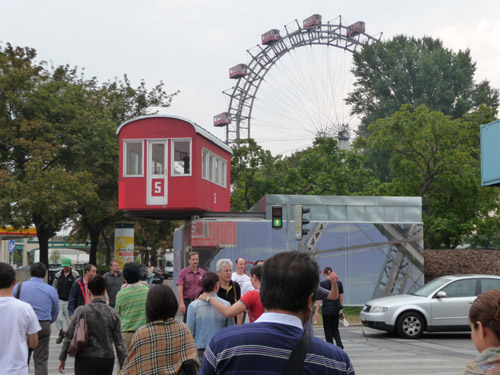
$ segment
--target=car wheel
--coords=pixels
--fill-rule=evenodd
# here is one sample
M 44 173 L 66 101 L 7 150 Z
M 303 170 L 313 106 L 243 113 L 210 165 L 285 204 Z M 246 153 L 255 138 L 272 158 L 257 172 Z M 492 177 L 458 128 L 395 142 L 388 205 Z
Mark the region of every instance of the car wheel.
M 397 332 L 400 337 L 408 339 L 416 339 L 421 337 L 423 333 L 425 324 L 423 316 L 417 312 L 404 312 L 398 319 L 396 325 Z

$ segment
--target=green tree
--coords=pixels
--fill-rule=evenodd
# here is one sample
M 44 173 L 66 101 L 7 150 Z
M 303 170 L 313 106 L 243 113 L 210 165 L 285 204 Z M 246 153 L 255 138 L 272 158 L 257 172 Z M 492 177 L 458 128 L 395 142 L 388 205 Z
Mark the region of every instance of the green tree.
M 332 195 L 345 195 L 362 194 L 365 188 L 375 183 L 371 171 L 363 167 L 363 154 L 357 149 L 349 151 L 339 149 L 337 140 L 330 138 L 317 138 L 311 147 L 297 152 L 287 157 L 273 157 L 269 151 L 263 149 L 252 140 L 241 141 L 239 145 L 233 148 L 232 169 L 232 210 L 247 210 L 266 194 Z
M 370 134 L 369 125 L 381 118 L 388 117 L 400 109 L 403 104 L 411 104 L 415 107 L 426 105 L 430 110 L 440 112 L 454 119 L 460 118 L 467 113 L 475 111 L 481 105 L 486 105 L 496 109 L 499 104 L 499 91 L 491 87 L 488 81 L 476 83 L 474 78 L 477 65 L 472 61 L 469 50 L 455 52 L 444 47 L 440 40 L 427 37 L 417 38 L 400 35 L 385 42 L 380 42 L 367 45 L 353 55 L 353 73 L 356 79 L 353 91 L 348 95 L 347 102 L 352 105 L 352 113 L 362 116 L 362 122 L 358 129 L 358 134 L 362 137 L 366 137 Z M 386 182 L 392 179 L 388 166 L 392 151 L 373 147 L 365 151 L 367 165 L 381 181 Z
M 494 190 L 480 189 L 480 164 L 478 149 L 479 125 L 484 121 L 491 121 L 496 114 L 490 107 L 480 107 L 474 114 L 466 114 L 463 118 L 454 120 L 440 112 L 432 111 L 423 105 L 413 109 L 413 105 L 404 105 L 402 109 L 391 116 L 377 121 L 369 129 L 372 133 L 368 139 L 367 146 L 392 151 L 389 165 L 393 180 L 380 185 L 378 191 L 380 195 L 400 195 L 421 196 L 423 200 L 423 211 L 425 242 L 426 248 L 453 248 L 463 242 L 465 236 L 470 235 L 474 228 L 474 222 L 479 215 L 486 215 L 496 204 L 498 194 Z
M 266 194 L 276 192 L 279 190 L 277 186 L 277 176 L 275 173 L 275 164 L 279 157 L 272 156 L 271 152 L 262 148 L 252 139 L 238 141 L 233 147 L 233 153 L 231 163 L 231 207 L 233 211 L 245 211 L 252 207 L 256 202 Z
M 137 88 L 132 87 L 126 76 L 122 79 L 100 85 L 95 78 L 87 79 L 76 70 L 67 66 L 49 67 L 43 62 L 36 62 L 36 50 L 29 48 L 16 48 L 8 44 L 5 48 L 0 50 L 0 179 L 0 222 L 18 226 L 28 226 L 33 223 L 36 227 L 40 245 L 40 260 L 48 265 L 48 241 L 68 218 L 74 218 L 75 222 L 83 228 L 83 232 L 76 228 L 75 232 L 86 233 L 91 243 L 90 261 L 95 263 L 99 235 L 106 225 L 111 225 L 120 215 L 117 210 L 118 150 L 118 138 L 115 133 L 118 125 L 125 120 L 135 116 L 150 113 L 150 106 L 168 106 L 175 94 L 165 93 L 162 82 L 149 91 L 143 81 Z
M 475 83 L 474 78 L 476 65 L 472 60 L 469 50 L 455 52 L 444 47 L 441 40 L 428 37 L 417 38 L 400 35 L 387 41 L 367 45 L 353 55 L 354 66 L 352 71 L 356 79 L 355 88 L 348 96 L 347 102 L 353 105 L 352 112 L 363 116 L 363 124 L 359 130 L 362 135 L 366 135 L 368 125 L 399 110 L 403 104 L 411 104 L 416 107 L 423 104 L 432 110 L 440 112 L 454 119 L 460 118 L 466 113 L 478 108 L 482 103 L 496 109 L 499 104 L 499 94 L 497 89 L 492 89 L 488 81 Z
M 82 94 L 80 115 L 77 126 L 78 132 L 76 145 L 72 149 L 72 155 L 68 159 L 67 169 L 78 171 L 86 171 L 93 187 L 91 200 L 88 196 L 83 196 L 78 201 L 78 206 L 73 237 L 80 239 L 89 238 L 91 247 L 89 261 L 95 264 L 99 241 L 104 229 L 123 219 L 123 214 L 117 209 L 118 191 L 119 141 L 116 130 L 121 123 L 131 118 L 152 113 L 151 107 L 168 107 L 177 92 L 167 95 L 162 82 L 149 91 L 143 81 L 138 87 L 133 88 L 125 75 L 122 81 L 117 79 L 112 82 L 108 82 L 101 85 L 94 79 L 89 80 L 81 79 L 79 83 L 85 89 Z M 106 263 L 110 262 L 110 252 L 108 248 L 106 259 Z
M 299 151 L 277 163 L 276 169 L 281 172 L 280 180 L 282 184 L 280 188 L 280 193 L 306 195 L 348 195 L 361 194 L 366 184 L 370 183 L 373 179 L 371 172 L 363 167 L 362 156 L 358 149 L 348 150 L 339 149 L 337 140 L 332 138 L 316 138 L 312 147 Z
M 87 172 L 81 171 L 75 173 L 67 172 L 61 160 L 72 142 L 68 134 L 69 123 L 76 115 L 70 98 L 66 95 L 68 87 L 65 77 L 74 74 L 66 67 L 50 69 L 42 62 L 35 62 L 36 51 L 29 48 L 15 48 L 8 44 L 0 52 L 0 222 L 9 223 L 16 227 L 26 227 L 34 223 L 36 228 L 40 246 L 40 261 L 48 265 L 48 241 L 76 209 L 76 197 L 92 195 L 91 186 L 79 182 L 86 179 Z
M 173 235 L 175 228 L 180 227 L 183 223 L 182 221 L 168 220 L 154 220 L 137 218 L 136 220 L 134 243 L 135 241 L 135 248 L 138 249 L 146 256 L 148 255 L 147 248 L 151 247 L 151 258 L 154 264 L 157 257 L 156 250 L 164 250 L 169 248 L 173 248 Z

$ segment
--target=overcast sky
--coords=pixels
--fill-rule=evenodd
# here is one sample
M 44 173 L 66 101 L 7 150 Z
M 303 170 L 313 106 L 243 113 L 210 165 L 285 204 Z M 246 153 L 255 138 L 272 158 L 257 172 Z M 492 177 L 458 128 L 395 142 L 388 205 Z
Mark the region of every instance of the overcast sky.
M 228 69 L 238 63 L 251 61 L 246 51 L 259 43 L 261 34 L 273 28 L 281 29 L 295 19 L 302 20 L 315 13 L 321 14 L 324 21 L 333 20 L 341 14 L 345 25 L 359 20 L 366 21 L 366 29 L 369 34 L 387 39 L 397 34 L 404 34 L 417 37 L 428 36 L 442 39 L 446 47 L 456 50 L 469 48 L 477 66 L 476 81 L 488 79 L 494 87 L 500 87 L 500 21 L 500 1 L 496 0 L 422 0 L 418 2 L 391 1 L 259 0 L 250 1 L 230 0 L 145 0 L 141 1 L 121 0 L 88 0 L 84 2 L 45 0 L 0 0 L 0 43 L 36 48 L 39 59 L 84 68 L 88 78 L 95 75 L 101 82 L 127 74 L 135 86 L 143 78 L 150 87 L 161 81 L 165 82 L 167 91 L 181 90 L 167 113 L 193 120 L 224 140 L 226 133 L 213 127 L 213 115 L 225 111 L 228 103 L 222 92 L 235 84 L 228 77 Z M 264 147 L 275 151 L 282 146 L 269 141 Z

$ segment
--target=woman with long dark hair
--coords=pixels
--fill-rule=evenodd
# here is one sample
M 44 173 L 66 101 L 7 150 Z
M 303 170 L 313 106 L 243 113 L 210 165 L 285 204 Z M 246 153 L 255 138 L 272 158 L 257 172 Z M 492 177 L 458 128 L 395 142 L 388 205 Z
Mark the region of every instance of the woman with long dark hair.
M 471 338 L 477 349 L 480 354 L 476 357 L 474 361 L 468 364 L 463 374 L 466 375 L 500 375 L 500 290 L 490 290 L 479 295 L 473 303 L 469 312 L 469 317 L 471 328 Z
M 116 351 L 120 367 L 123 363 L 126 356 L 126 350 L 122 339 L 120 318 L 116 310 L 107 305 L 104 297 L 106 284 L 105 279 L 100 275 L 96 275 L 88 281 L 88 289 L 91 302 L 87 305 L 78 307 L 73 314 L 71 322 L 66 332 L 65 337 L 59 358 L 59 372 L 64 373 L 65 362 L 67 358 L 67 352 L 71 341 L 73 337 L 76 324 L 82 316 L 86 317 L 88 332 L 88 341 L 87 346 L 83 351 L 76 354 L 75 359 L 75 375 L 86 375 L 90 374 L 111 375 L 113 371 L 114 363 L 114 354 L 113 345 Z
M 184 363 L 190 362 L 196 369 L 200 366 L 197 361 L 197 352 L 194 339 L 186 324 L 179 322 L 174 319 L 178 309 L 178 302 L 171 288 L 165 284 L 152 286 L 147 294 L 146 307 L 146 316 L 147 324 L 136 331 L 133 337 L 128 355 L 122 368 L 121 375 L 132 375 L 148 373 L 161 374 L 180 374 Z

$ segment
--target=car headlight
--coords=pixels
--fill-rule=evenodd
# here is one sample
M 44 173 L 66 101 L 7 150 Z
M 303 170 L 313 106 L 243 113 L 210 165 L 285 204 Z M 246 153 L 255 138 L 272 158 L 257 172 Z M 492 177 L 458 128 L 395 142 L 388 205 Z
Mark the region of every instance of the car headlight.
M 371 310 L 370 311 L 370 312 L 375 313 L 385 312 L 387 311 L 387 307 L 377 306 L 373 306 Z

